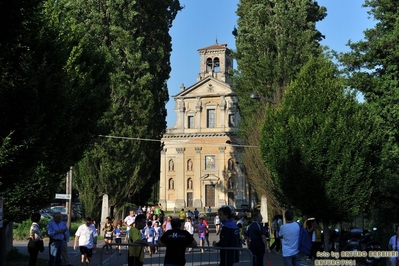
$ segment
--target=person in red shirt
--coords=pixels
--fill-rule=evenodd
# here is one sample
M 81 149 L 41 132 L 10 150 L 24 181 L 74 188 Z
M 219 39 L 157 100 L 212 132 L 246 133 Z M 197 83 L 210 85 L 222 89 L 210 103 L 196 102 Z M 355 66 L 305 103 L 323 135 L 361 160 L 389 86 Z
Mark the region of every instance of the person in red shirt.
M 206 226 L 206 233 L 205 237 L 208 247 L 209 245 L 209 225 L 204 216 L 203 221 L 203 222 Z

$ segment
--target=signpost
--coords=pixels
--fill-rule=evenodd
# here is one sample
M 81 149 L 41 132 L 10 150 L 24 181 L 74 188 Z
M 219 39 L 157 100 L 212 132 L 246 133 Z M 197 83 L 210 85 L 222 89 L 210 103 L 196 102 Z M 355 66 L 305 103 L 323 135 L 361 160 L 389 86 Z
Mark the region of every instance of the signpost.
M 67 200 L 71 199 L 71 194 L 56 194 L 55 197 L 57 199 L 67 199 Z
M 70 166 L 70 170 L 68 172 L 66 176 L 66 195 L 69 195 L 68 201 L 66 202 L 66 206 L 68 218 L 67 224 L 68 228 L 70 228 L 71 220 L 72 202 L 71 193 L 72 195 L 72 166 Z

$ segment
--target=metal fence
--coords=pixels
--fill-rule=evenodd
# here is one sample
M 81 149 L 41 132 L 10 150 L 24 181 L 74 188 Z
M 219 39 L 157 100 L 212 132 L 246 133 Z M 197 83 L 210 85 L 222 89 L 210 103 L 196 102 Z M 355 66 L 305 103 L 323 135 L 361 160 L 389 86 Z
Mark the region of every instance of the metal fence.
M 96 252 L 100 254 L 100 265 L 105 266 L 109 265 L 116 266 L 128 265 L 128 246 L 141 246 L 145 252 L 144 265 L 164 265 L 164 258 L 166 251 L 166 247 L 161 246 L 157 246 L 157 253 L 153 253 L 151 257 L 148 252 L 148 248 L 138 244 L 129 244 L 125 243 L 119 244 L 113 243 L 108 245 L 112 248 L 108 252 L 105 244 L 101 249 Z M 239 261 L 233 265 L 238 266 L 244 266 L 252 265 L 253 261 L 253 256 L 250 250 L 246 248 L 225 248 L 209 246 L 205 246 L 201 247 L 199 246 L 195 248 L 194 247 L 190 253 L 187 247 L 185 256 L 186 260 L 186 265 L 190 266 L 205 265 L 219 265 L 220 261 L 220 254 L 221 250 L 238 250 L 239 254 Z M 116 247 L 121 245 L 121 249 L 117 251 Z

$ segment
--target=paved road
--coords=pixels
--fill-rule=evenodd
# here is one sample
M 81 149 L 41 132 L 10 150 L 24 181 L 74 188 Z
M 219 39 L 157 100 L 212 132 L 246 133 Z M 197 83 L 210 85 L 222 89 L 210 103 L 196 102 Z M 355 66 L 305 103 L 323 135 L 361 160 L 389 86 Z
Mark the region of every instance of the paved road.
M 124 247 L 122 250 L 122 255 L 114 254 L 105 255 L 105 249 L 103 249 L 104 243 L 100 243 L 103 241 L 98 241 L 98 248 L 96 252 L 93 256 L 91 265 L 105 265 L 120 266 L 127 265 L 127 251 Z M 194 249 L 192 253 L 186 253 L 186 258 L 187 262 L 186 265 L 218 265 L 219 261 L 219 251 L 211 246 L 209 249 L 205 247 L 204 253 L 201 253 L 199 248 Z M 166 248 L 161 247 L 159 252 L 151 257 L 146 252 L 144 265 L 162 265 Z M 79 250 L 73 250 L 73 241 L 70 241 L 68 247 L 70 260 L 70 264 L 75 266 L 80 265 L 80 255 Z M 266 259 L 270 259 L 271 265 L 276 266 L 284 265 L 281 254 L 271 254 L 265 256 L 264 265 L 268 265 Z M 247 249 L 241 251 L 240 263 L 234 265 L 241 266 L 251 265 L 249 259 L 250 254 Z M 18 248 L 20 253 L 27 254 L 27 243 L 24 241 L 14 241 L 14 247 Z M 214 226 L 213 225 L 213 220 L 210 221 L 210 235 L 209 240 L 211 245 L 214 240 L 218 241 L 219 236 L 216 235 Z M 45 245 L 46 249 L 43 253 L 39 253 L 39 258 L 48 259 L 48 242 L 45 241 Z M 302 265 L 306 266 L 314 264 L 311 262 L 303 261 Z M 197 243 L 199 243 L 197 234 L 194 234 Z

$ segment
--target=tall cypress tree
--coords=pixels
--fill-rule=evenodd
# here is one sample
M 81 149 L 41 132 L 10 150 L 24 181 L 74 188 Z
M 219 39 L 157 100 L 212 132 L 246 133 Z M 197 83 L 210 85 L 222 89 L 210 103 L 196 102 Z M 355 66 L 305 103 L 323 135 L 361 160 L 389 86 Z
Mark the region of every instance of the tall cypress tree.
M 378 185 L 379 190 L 374 195 L 374 205 L 379 211 L 376 218 L 380 219 L 378 223 L 388 223 L 398 222 L 399 218 L 399 213 L 397 207 L 398 196 L 397 191 L 399 184 L 399 174 L 397 170 L 397 166 L 399 159 L 399 111 L 398 107 L 399 95 L 399 70 L 398 66 L 399 58 L 399 46 L 397 41 L 399 38 L 399 15 L 396 2 L 388 1 L 366 0 L 364 6 L 370 8 L 368 13 L 376 22 L 375 27 L 364 31 L 364 39 L 355 43 L 349 42 L 350 52 L 340 54 L 340 60 L 343 64 L 348 75 L 349 86 L 362 92 L 366 101 L 370 107 L 370 110 L 381 118 L 385 141 L 384 148 L 382 155 L 382 162 L 381 169 L 384 174 Z
M 324 37 L 316 28 L 316 22 L 321 21 L 326 15 L 326 9 L 319 6 L 314 0 L 241 0 L 237 11 L 238 17 L 238 29 L 236 35 L 236 57 L 238 68 L 234 81 L 234 88 L 240 98 L 239 107 L 242 118 L 240 125 L 241 136 L 247 144 L 255 146 L 259 145 L 260 138 L 259 131 L 259 121 L 263 120 L 264 105 L 267 102 L 257 102 L 249 98 L 250 92 L 256 92 L 262 96 L 270 98 L 278 103 L 283 96 L 285 89 L 298 73 L 311 56 L 317 56 L 323 52 L 318 42 Z M 264 165 L 257 149 L 247 149 L 244 154 L 243 159 L 250 180 L 258 195 L 268 195 L 270 204 L 275 205 L 274 194 L 275 190 L 268 171 Z
M 363 212 L 368 205 L 373 201 L 372 196 L 378 187 L 381 146 L 381 140 L 379 132 L 379 119 L 369 111 L 367 105 L 358 102 L 355 93 L 345 89 L 343 78 L 338 76 L 338 70 L 329 59 L 322 57 L 310 59 L 289 87 L 280 105 L 275 108 L 270 108 L 266 114 L 262 130 L 261 152 L 266 163 L 285 196 L 288 204 L 323 220 L 325 226 L 330 222 L 340 222 L 346 220 L 351 220 Z
M 101 46 L 107 49 L 112 59 L 113 70 L 111 74 L 111 92 L 110 97 L 112 105 L 105 115 L 101 123 L 104 135 L 120 136 L 143 139 L 144 140 L 131 139 L 99 138 L 92 150 L 88 151 L 85 158 L 78 164 L 76 177 L 79 191 L 84 203 L 93 202 L 93 206 L 86 206 L 86 210 L 94 216 L 98 216 L 97 207 L 94 202 L 100 203 L 97 197 L 105 193 L 109 195 L 110 205 L 119 210 L 140 189 L 150 177 L 153 171 L 159 171 L 160 142 L 146 141 L 144 139 L 160 139 L 166 127 L 166 110 L 165 105 L 168 100 L 167 81 L 171 69 L 170 65 L 171 41 L 169 30 L 177 13 L 181 8 L 178 0 L 155 1 L 157 0 L 135 1 L 119 0 L 115 1 L 69 0 L 75 8 L 75 18 L 80 19 L 80 23 L 89 29 L 93 29 Z M 85 193 L 91 189 L 93 193 Z

